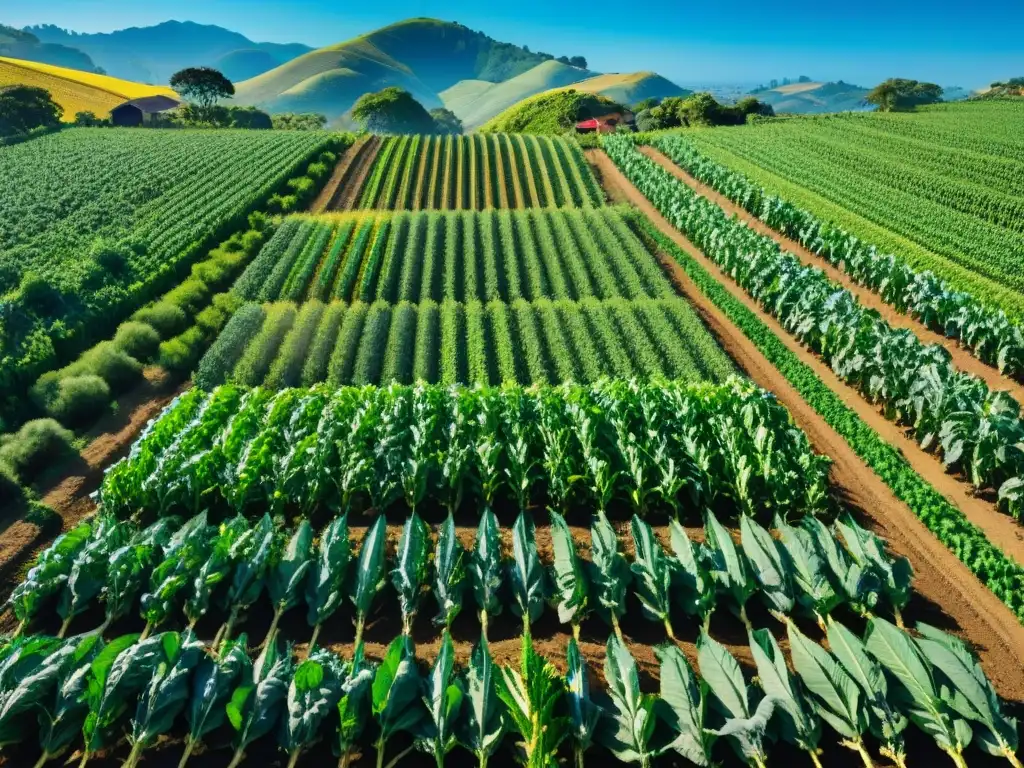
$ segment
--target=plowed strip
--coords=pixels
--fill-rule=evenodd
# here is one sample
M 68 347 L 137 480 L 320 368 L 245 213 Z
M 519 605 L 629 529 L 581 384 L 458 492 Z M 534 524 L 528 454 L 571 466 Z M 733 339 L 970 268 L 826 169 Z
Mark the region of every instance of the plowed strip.
M 725 349 L 754 382 L 776 394 L 819 451 L 834 459 L 832 479 L 850 507 L 869 519 L 895 552 L 908 556 L 915 570 L 915 591 L 939 605 L 957 624 L 960 632 L 979 649 L 985 669 L 1002 696 L 1016 700 L 1024 700 L 1024 628 L 997 597 L 980 583 L 966 568 L 855 454 L 850 446 L 811 407 L 745 335 L 688 280 L 683 269 L 668 259 L 665 265 L 678 289 L 688 298 Z M 587 155 L 613 200 L 621 195 L 637 207 L 667 236 L 679 245 L 764 323 L 853 410 L 886 439 L 898 445 L 909 442 L 843 384 L 823 364 L 796 343 L 736 285 L 686 239 L 632 185 L 601 150 L 587 150 Z M 929 456 L 929 463 L 914 468 L 948 496 L 964 496 L 962 488 L 953 479 L 940 474 Z M 980 526 L 982 518 L 996 528 L 1003 517 L 988 505 L 976 501 L 967 517 Z M 1003 540 L 994 534 L 993 541 Z
M 348 166 L 341 175 L 333 193 L 325 205 L 325 210 L 354 210 L 358 202 L 360 194 L 380 148 L 380 139 L 376 136 L 372 136 L 360 145 L 357 151 L 353 148 L 347 155 L 351 155 Z
M 1024 403 L 1024 386 L 985 364 L 954 340 L 932 331 L 915 319 L 899 312 L 873 291 L 858 284 L 847 275 L 824 258 L 813 253 L 796 241 L 781 234 L 712 188 L 698 181 L 655 148 L 643 145 L 639 150 L 693 189 L 716 204 L 731 215 L 736 215 L 752 229 L 775 240 L 782 248 L 795 256 L 804 264 L 819 268 L 833 281 L 841 285 L 855 295 L 859 303 L 878 312 L 893 327 L 911 330 L 923 343 L 940 345 L 950 352 L 954 366 L 981 379 L 993 390 L 1006 390 L 1019 402 Z

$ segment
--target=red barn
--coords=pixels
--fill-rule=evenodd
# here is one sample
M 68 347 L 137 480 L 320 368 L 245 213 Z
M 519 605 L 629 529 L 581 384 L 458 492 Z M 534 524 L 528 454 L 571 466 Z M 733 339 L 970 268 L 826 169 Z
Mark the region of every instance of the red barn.
M 575 127 L 577 132 L 582 133 L 589 133 L 593 132 L 604 133 L 613 133 L 619 125 L 632 125 L 634 121 L 634 117 L 631 112 L 625 111 L 623 112 L 618 112 L 578 122 Z

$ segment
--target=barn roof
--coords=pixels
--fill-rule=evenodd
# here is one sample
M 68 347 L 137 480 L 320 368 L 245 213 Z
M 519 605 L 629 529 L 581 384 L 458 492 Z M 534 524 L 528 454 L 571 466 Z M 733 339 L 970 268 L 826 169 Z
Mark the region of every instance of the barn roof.
M 581 130 L 596 129 L 600 127 L 600 124 L 597 119 L 591 119 L 583 121 L 576 123 L 576 129 Z
M 123 108 L 130 106 L 137 108 L 144 113 L 151 114 L 165 111 L 179 107 L 182 102 L 167 96 L 161 95 L 154 95 L 152 96 L 142 97 L 124 102 L 111 110 L 112 113 Z

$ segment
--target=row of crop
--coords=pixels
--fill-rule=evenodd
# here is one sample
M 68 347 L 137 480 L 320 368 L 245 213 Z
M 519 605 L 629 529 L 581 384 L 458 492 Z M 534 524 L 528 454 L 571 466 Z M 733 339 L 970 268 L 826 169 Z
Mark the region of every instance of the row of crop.
M 277 389 L 326 382 L 332 385 L 391 383 L 527 383 L 592 382 L 604 377 L 628 378 L 638 376 L 723 381 L 736 369 L 685 300 L 676 297 L 631 302 L 624 299 L 572 301 L 469 302 L 365 303 L 246 304 L 232 319 L 199 363 L 193 380 L 202 388 L 209 389 L 226 382 Z
M 318 299 L 406 301 L 560 299 L 662 296 L 671 294 L 670 286 L 658 264 L 623 219 L 621 209 L 584 210 L 402 213 L 384 216 L 353 214 L 338 216 L 289 218 L 232 289 L 244 299 L 264 301 Z
M 166 513 L 224 506 L 240 511 L 272 507 L 385 509 L 401 501 L 413 509 L 426 500 L 456 509 L 463 501 L 489 505 L 504 499 L 524 509 L 535 495 L 560 508 L 581 503 L 603 509 L 615 501 L 643 514 L 651 505 L 679 511 L 690 504 L 724 505 L 757 514 L 819 511 L 826 503 L 828 460 L 813 453 L 805 435 L 793 427 L 787 412 L 769 395 L 739 378 L 722 385 L 604 381 L 591 385 L 494 389 L 432 386 L 292 389 L 279 392 L 222 387 L 209 394 L 194 390 L 180 397 L 142 436 L 129 455 L 108 470 L 98 497 L 105 510 L 122 518 L 141 510 Z
M 456 210 L 482 210 L 494 208 L 560 208 L 597 206 L 602 203 L 597 185 L 577 146 L 563 138 L 496 134 L 459 136 L 396 136 L 384 138 L 372 170 L 361 190 L 357 206 L 362 209 L 405 210 L 437 209 Z
M 262 647 L 276 641 L 281 618 L 290 610 L 305 612 L 315 646 L 322 627 L 348 600 L 351 604 L 357 646 L 389 574 L 404 633 L 410 634 L 429 592 L 438 609 L 432 624 L 449 630 L 469 599 L 474 604 L 484 638 L 490 622 L 508 605 L 528 632 L 550 605 L 578 637 L 581 623 L 595 615 L 622 637 L 621 622 L 633 597 L 646 617 L 674 639 L 673 616 L 683 615 L 707 629 L 715 611 L 724 610 L 751 627 L 748 611 L 756 604 L 781 621 L 794 616 L 825 626 L 826 620 L 845 611 L 861 616 L 894 615 L 898 623 L 912 592 L 910 563 L 886 554 L 884 543 L 845 514 L 831 529 L 811 515 L 793 527 L 777 516 L 772 524 L 777 538 L 748 515 L 741 517 L 739 546 L 712 512 L 705 513 L 704 542 L 693 541 L 677 521 L 670 524 L 671 551 L 665 550 L 648 524 L 634 515 L 630 524 L 633 559 L 627 561 L 613 527 L 602 511 L 591 525 L 590 561 L 580 557 L 568 525 L 558 513 L 550 511 L 553 563 L 542 564 L 530 512 L 520 513 L 511 531 L 511 557 L 504 555 L 501 533 L 495 513 L 485 508 L 470 550 L 459 539 L 451 512 L 433 540 L 430 526 L 414 512 L 407 520 L 390 554 L 384 515 L 366 529 L 358 557 L 354 553 L 346 515 L 329 521 L 318 537 L 307 519 L 289 531 L 267 516 L 253 523 L 240 515 L 211 525 L 205 511 L 182 525 L 177 518 L 163 518 L 144 529 L 103 514 L 63 535 L 42 555 L 8 600 L 22 633 L 33 623 L 56 613 L 62 621 L 60 638 L 86 610 L 106 616 L 96 634 L 137 612 L 145 624 L 144 637 L 156 628 L 187 623 L 190 629 L 209 614 L 225 615 L 217 639 L 228 639 L 247 613 L 263 601 L 274 614 Z
M 818 414 L 848 443 L 851 448 L 946 547 L 990 590 L 1002 601 L 1019 620 L 1024 621 L 1024 566 L 1009 557 L 957 508 L 911 467 L 902 454 L 867 424 L 769 329 L 759 317 L 684 251 L 645 220 L 638 219 L 637 223 L 650 241 L 673 257 L 693 282 L 756 346 Z
M 379 766 L 392 737 L 405 730 L 442 767 L 450 750 L 462 745 L 485 767 L 507 729 L 520 734 L 520 757 L 527 765 L 556 766 L 560 744 L 569 740 L 578 766 L 595 745 L 606 747 L 621 761 L 648 766 L 656 756 L 673 750 L 699 766 L 714 765 L 715 740 L 727 741 L 741 761 L 756 768 L 765 767 L 772 742 L 787 742 L 805 751 L 817 765 L 825 724 L 871 767 L 865 736 L 877 738 L 883 756 L 905 766 L 904 732 L 911 721 L 962 767 L 971 742 L 1019 767 L 1017 722 L 1007 715 L 974 654 L 960 639 L 919 623 L 916 636 L 870 613 L 863 640 L 831 616 L 812 611 L 823 625 L 828 649 L 813 642 L 783 615 L 793 671 L 771 631 L 746 626 L 757 678 L 749 684 L 736 658 L 702 629 L 697 644 L 698 679 L 676 643 L 658 646 L 660 695 L 641 692 L 638 670 L 613 617 L 622 615 L 630 578 L 649 618 L 659 619 L 660 601 L 681 603 L 695 617 L 703 614 L 693 597 L 720 596 L 734 609 L 745 579 L 766 578 L 764 598 L 776 610 L 784 577 L 816 607 L 836 552 L 842 552 L 852 573 L 859 545 L 877 542 L 863 530 L 843 528 L 845 551 L 826 529 L 785 527 L 782 545 L 761 527 L 744 530 L 743 549 L 751 539 L 755 556 L 746 562 L 725 530 L 709 517 L 708 543 L 695 547 L 678 524 L 672 534 L 673 555 L 665 551 L 642 520 L 632 520 L 637 560 L 627 565 L 611 526 L 602 517 L 594 524 L 592 564 L 582 560 L 564 520 L 552 515 L 555 561 L 552 576 L 560 620 L 575 625 L 591 610 L 613 618 L 604 667 L 605 689 L 591 697 L 588 670 L 574 635 L 568 642 L 566 679 L 533 650 L 529 626 L 536 604 L 543 608 L 545 575 L 525 515 L 516 524 L 509 574 L 513 601 L 495 592 L 505 576 L 496 524 L 488 512 L 471 555 L 462 548 L 450 517 L 438 536 L 434 563 L 442 642 L 429 675 L 419 672 L 409 631 L 428 579 L 429 534 L 415 516 L 405 525 L 390 576 L 402 607 L 404 632 L 390 644 L 376 670 L 364 657 L 361 628 L 387 578 L 385 528 L 380 517 L 353 558 L 343 517 L 328 526 L 316 546 L 307 523 L 290 536 L 276 535 L 268 517 L 250 529 L 241 520 L 230 544 L 213 551 L 214 571 L 234 556 L 238 565 L 218 574 L 228 586 L 229 618 L 207 654 L 190 630 L 152 635 L 128 635 L 105 644 L 100 631 L 66 641 L 41 637 L 10 640 L 2 648 L 0 729 L 15 743 L 26 739 L 25 722 L 40 712 L 40 766 L 62 754 L 83 735 L 83 763 L 98 750 L 112 747 L 130 724 L 128 767 L 183 714 L 188 724 L 183 766 L 196 746 L 228 722 L 234 730 L 232 767 L 238 765 L 248 747 L 277 728 L 291 766 L 326 731 L 346 765 L 370 723 Z M 506 602 L 524 619 L 522 666 L 494 669 L 486 644 L 487 615 L 500 612 Z M 454 647 L 447 629 L 471 584 L 485 632 L 463 676 L 456 673 Z M 342 603 L 346 591 L 356 613 L 356 637 L 349 661 L 315 647 L 319 625 Z M 233 621 L 266 591 L 276 616 L 257 660 L 249 659 L 246 635 L 232 640 Z M 313 633 L 306 660 L 297 666 L 276 635 L 277 617 L 305 600 Z M 148 594 L 150 606 L 196 601 L 168 569 L 162 574 L 174 588 Z M 188 525 L 170 559 L 177 562 L 205 525 L 205 514 Z M 98 520 L 94 543 L 118 524 Z M 350 589 L 343 587 L 350 560 L 355 568 Z M 822 569 L 814 575 L 800 569 L 807 563 Z M 234 523 L 226 524 L 219 535 L 231 537 Z M 866 571 L 893 561 L 868 561 Z M 847 575 L 833 585 L 859 583 Z M 27 686 L 13 671 L 29 673 Z M 703 580 L 711 591 L 692 591 Z M 784 559 L 793 545 L 801 552 Z
M 1024 335 L 1020 325 L 1012 322 L 1003 310 L 968 292 L 960 291 L 928 270 L 917 271 L 898 256 L 879 253 L 876 247 L 860 240 L 842 228 L 821 220 L 814 214 L 770 193 L 744 176 L 703 155 L 698 147 L 681 135 L 655 138 L 650 142 L 697 179 L 709 185 L 775 229 L 792 238 L 846 272 L 855 282 L 870 289 L 899 311 L 913 317 L 932 330 L 957 340 L 981 360 L 1005 373 L 1016 376 L 1024 373 Z
M 144 304 L 182 280 L 192 260 L 244 225 L 248 215 L 270 201 L 280 211 L 297 198 L 272 194 L 314 156 L 348 138 L 327 134 L 265 136 L 259 131 L 223 133 L 180 131 L 173 137 L 142 136 L 139 132 L 74 130 L 62 132 L 10 148 L 0 160 L 5 185 L 0 196 L 0 218 L 7 224 L 0 232 L 0 289 L 5 308 L 0 335 L 0 418 L 14 423 L 23 418 L 26 390 L 41 374 L 73 359 L 89 344 L 114 332 L 115 326 Z
M 798 339 L 820 355 L 841 379 L 861 392 L 871 403 L 881 403 L 888 418 L 911 429 L 924 448 L 937 452 L 947 469 L 960 471 L 975 488 L 998 490 L 999 504 L 1017 518 L 1024 513 L 1024 426 L 1020 418 L 1020 404 L 1004 392 L 990 392 L 984 382 L 955 369 L 945 348 L 923 345 L 911 331 L 894 329 L 876 314 L 861 307 L 851 293 L 831 282 L 821 271 L 801 264 L 793 255 L 782 252 L 775 241 L 728 217 L 721 208 L 701 196 L 637 150 L 628 138 L 611 138 L 604 142 L 612 159 L 665 216 Z
M 883 154 L 851 150 L 844 141 L 827 143 L 807 141 L 818 121 L 810 121 L 811 128 L 795 123 L 777 126 L 765 132 L 698 136 L 697 143 L 718 154 L 723 150 L 805 189 L 814 195 L 838 205 L 862 219 L 879 224 L 920 245 L 943 260 L 975 272 L 1019 292 L 1024 284 L 1016 268 L 1018 254 L 1024 245 L 1024 233 L 1011 222 L 1020 204 L 993 179 L 981 185 L 953 176 L 950 166 L 939 177 L 933 172 L 915 170 L 914 155 L 898 155 L 895 146 Z M 1018 153 L 1017 172 L 1023 170 Z M 962 155 L 977 157 L 974 151 Z M 980 206 L 979 195 L 986 201 Z

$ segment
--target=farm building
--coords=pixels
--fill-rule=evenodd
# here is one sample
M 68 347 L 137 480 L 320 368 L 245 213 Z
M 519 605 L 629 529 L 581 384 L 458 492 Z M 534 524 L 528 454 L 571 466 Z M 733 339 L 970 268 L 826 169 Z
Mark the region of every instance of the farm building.
M 634 122 L 634 115 L 628 111 L 623 111 L 601 116 L 578 122 L 575 127 L 578 133 L 612 133 L 621 125 L 633 126 Z
M 127 101 L 113 108 L 110 113 L 113 125 L 123 127 L 133 127 L 141 125 L 151 120 L 153 115 L 171 110 L 180 106 L 181 102 L 176 99 L 161 95 L 143 97 Z

